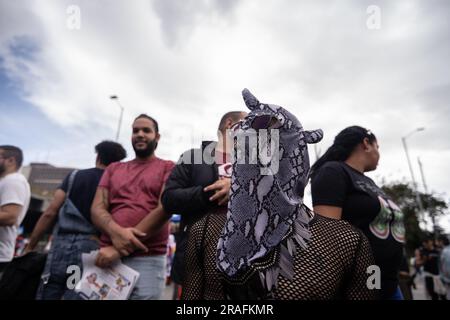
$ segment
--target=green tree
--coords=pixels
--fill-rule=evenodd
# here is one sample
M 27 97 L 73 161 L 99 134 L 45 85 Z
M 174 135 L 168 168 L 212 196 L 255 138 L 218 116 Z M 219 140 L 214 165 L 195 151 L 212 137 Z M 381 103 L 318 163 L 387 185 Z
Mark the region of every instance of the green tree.
M 403 183 L 389 183 L 382 186 L 382 188 L 402 210 L 404 217 L 406 244 L 406 251 L 409 256 L 413 255 L 415 248 L 419 247 L 424 239 L 433 235 L 433 233 L 420 228 L 419 222 L 425 218 L 419 214 L 419 209 L 416 201 L 416 197 L 414 192 L 410 185 Z M 430 217 L 432 216 L 437 217 L 446 213 L 448 206 L 445 200 L 434 194 L 429 194 L 419 193 L 425 213 L 426 211 Z M 444 231 L 438 225 L 436 229 L 438 237 Z

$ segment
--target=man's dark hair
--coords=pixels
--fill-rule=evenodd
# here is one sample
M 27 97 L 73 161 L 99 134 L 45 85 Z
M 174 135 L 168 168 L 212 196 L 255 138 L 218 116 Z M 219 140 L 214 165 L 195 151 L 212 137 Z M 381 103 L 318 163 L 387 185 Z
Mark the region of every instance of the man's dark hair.
M 23 153 L 21 149 L 15 146 L 9 145 L 1 145 L 0 148 L 3 152 L 3 158 L 7 159 L 8 158 L 14 158 L 16 163 L 17 169 L 18 169 L 22 166 L 23 160 Z
M 111 141 L 103 141 L 95 146 L 95 150 L 98 155 L 98 160 L 99 158 L 100 163 L 106 166 L 114 162 L 120 161 L 126 157 L 126 151 L 121 144 Z
M 149 116 L 146 114 L 141 114 L 135 118 L 134 121 L 135 121 L 141 118 L 144 118 L 152 121 L 154 125 L 155 131 L 157 133 L 159 133 L 159 128 L 158 123 L 155 119 L 150 116 Z
M 228 112 L 223 115 L 220 121 L 218 129 L 219 131 L 224 132 L 227 119 L 231 119 L 234 123 L 235 122 L 239 121 L 242 117 L 243 111 L 230 111 L 232 112 Z
M 448 246 L 450 244 L 449 239 L 446 235 L 442 235 L 437 239 L 441 241 L 442 241 L 444 246 Z

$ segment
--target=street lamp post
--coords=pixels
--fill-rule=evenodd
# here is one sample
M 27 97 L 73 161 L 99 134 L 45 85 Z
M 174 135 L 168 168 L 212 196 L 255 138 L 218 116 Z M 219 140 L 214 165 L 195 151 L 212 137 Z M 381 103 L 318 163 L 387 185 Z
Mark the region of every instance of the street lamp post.
M 421 127 L 414 130 L 402 138 L 402 141 L 406 156 L 413 184 L 413 189 L 416 197 L 416 201 L 419 207 L 420 213 L 423 213 L 423 206 L 417 189 L 417 185 L 414 174 L 410 159 L 407 145 L 406 140 L 408 138 L 412 135 L 417 132 L 423 131 L 425 128 Z
M 116 139 L 114 140 L 118 141 L 120 133 L 121 126 L 123 115 L 124 109 L 122 105 L 121 105 L 119 101 L 118 96 L 114 95 L 111 95 L 110 98 L 111 100 L 115 100 L 120 108 L 120 114 L 118 126 L 116 135 Z
M 435 240 L 437 240 L 437 230 L 436 225 L 435 212 L 430 207 L 429 214 L 430 216 L 432 221 L 433 231 L 433 235 Z M 420 170 L 423 186 L 426 194 L 428 194 L 428 190 L 427 186 L 423 169 L 423 165 L 420 159 L 421 158 L 417 158 Z

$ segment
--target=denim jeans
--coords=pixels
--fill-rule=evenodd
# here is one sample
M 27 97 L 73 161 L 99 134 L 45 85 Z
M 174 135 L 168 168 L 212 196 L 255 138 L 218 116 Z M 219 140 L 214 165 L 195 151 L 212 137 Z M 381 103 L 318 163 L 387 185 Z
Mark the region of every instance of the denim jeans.
M 52 246 L 49 252 L 44 270 L 41 277 L 41 280 L 36 297 L 37 300 L 57 300 L 64 299 L 68 300 L 79 299 L 77 293 L 73 290 L 68 288 L 67 284 L 67 280 L 70 275 L 66 272 L 70 265 L 78 265 L 82 273 L 82 267 L 81 254 L 90 252 L 99 248 L 98 240 L 95 240 L 94 236 L 84 235 L 65 234 L 63 235 L 58 235 L 53 239 Z
M 140 273 L 137 283 L 130 296 L 129 300 L 157 300 L 161 299 L 165 286 L 166 259 L 166 255 L 160 255 L 156 256 L 143 256 L 122 258 L 122 262 L 126 265 Z
M 397 287 L 396 291 L 395 292 L 391 297 L 389 300 L 404 300 L 403 294 L 402 293 L 400 287 Z

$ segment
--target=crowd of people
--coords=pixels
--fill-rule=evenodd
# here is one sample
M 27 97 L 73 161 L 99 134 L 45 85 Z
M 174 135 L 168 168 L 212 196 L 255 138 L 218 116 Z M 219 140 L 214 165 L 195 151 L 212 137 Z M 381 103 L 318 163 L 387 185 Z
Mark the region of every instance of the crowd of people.
M 55 192 L 51 203 L 38 220 L 23 254 L 34 252 L 42 236 L 51 230 L 52 240 L 35 298 L 44 300 L 81 299 L 77 292 L 67 286 L 68 267 L 72 265 L 82 266 L 81 255 L 98 249 L 96 265 L 104 269 L 119 260 L 141 274 L 129 299 L 161 299 L 166 284 L 167 256 L 171 216 L 180 214 L 181 218 L 175 237 L 176 248 L 170 270 L 170 278 L 180 289 L 182 299 L 294 299 L 298 300 L 363 299 L 401 300 L 407 298 L 401 288 L 400 276 L 405 258 L 405 231 L 402 212 L 392 199 L 365 174 L 376 169 L 380 157 L 378 141 L 374 133 L 360 126 L 352 126 L 344 129 L 336 136 L 331 147 L 310 167 L 307 145 L 319 142 L 323 135 L 322 130 L 305 131 L 297 117 L 281 106 L 261 102 L 246 89 L 242 92 L 247 111 L 230 111 L 223 115 L 218 125 L 218 141 L 203 141 L 201 147 L 185 151 L 177 163 L 159 158 L 155 154 L 160 138 L 158 121 L 143 113 L 133 121 L 131 140 L 135 155 L 132 161 L 121 161 L 127 156 L 124 149 L 118 142 L 104 141 L 95 146 L 96 159 L 94 168 L 72 171 Z M 0 276 L 13 259 L 17 230 L 27 211 L 30 199 L 30 185 L 19 172 L 23 159 L 22 150 L 13 146 L 0 146 Z M 427 291 L 432 299 L 444 299 L 450 290 L 450 249 L 446 238 L 437 247 L 428 241 L 416 252 L 415 266 L 417 273 L 424 273 Z M 303 202 L 304 190 L 310 180 L 313 208 L 308 208 Z M 172 240 L 169 249 L 174 252 Z
M 432 300 L 450 300 L 450 252 L 449 239 L 443 236 L 436 239 L 432 238 L 429 238 L 422 242 L 422 246 L 416 249 L 415 253 L 414 262 L 415 274 L 414 272 L 412 282 L 416 276 L 421 276 L 424 278 L 426 293 L 428 298 Z

